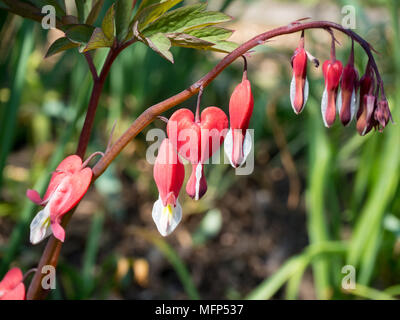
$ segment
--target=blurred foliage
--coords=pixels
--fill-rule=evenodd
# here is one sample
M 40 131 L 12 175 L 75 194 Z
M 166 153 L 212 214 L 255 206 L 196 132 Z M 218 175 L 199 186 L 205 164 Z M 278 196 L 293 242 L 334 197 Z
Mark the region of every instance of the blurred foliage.
M 255 129 L 256 170 L 253 177 L 235 176 L 227 165 L 207 167 L 209 189 L 206 197 L 195 204 L 182 194 L 185 218 L 176 237 L 163 239 L 152 233 L 151 205 L 158 195 L 152 179 L 152 167 L 144 160 L 147 146 L 145 135 L 149 128 L 164 128 L 163 122 L 155 121 L 127 147 L 98 181 L 79 207 L 67 234 L 66 244 L 61 254 L 57 289 L 49 297 L 53 299 L 124 298 L 136 297 L 199 298 L 210 297 L 200 280 L 208 276 L 196 274 L 196 264 L 189 252 L 195 252 L 213 259 L 218 252 L 213 252 L 214 244 L 226 241 L 226 234 L 236 234 L 240 242 L 241 235 L 235 228 L 226 232 L 228 204 L 223 202 L 240 194 L 240 184 L 250 189 L 246 199 L 234 200 L 237 208 L 250 201 L 250 210 L 239 217 L 244 220 L 248 214 L 256 222 L 259 215 L 271 217 L 271 208 L 261 209 L 253 201 L 262 189 L 277 189 L 272 199 L 292 215 L 306 212 L 306 224 L 297 227 L 306 229 L 308 245 L 294 253 L 273 272 L 268 271 L 265 279 L 255 277 L 252 288 L 244 289 L 233 284 L 224 289 L 227 295 L 214 298 L 235 298 L 266 299 L 276 297 L 291 299 L 303 297 L 301 287 L 307 281 L 312 283 L 312 296 L 323 299 L 350 299 L 354 298 L 385 299 L 398 297 L 400 293 L 400 193 L 399 182 L 400 150 L 397 146 L 400 139 L 400 127 L 390 123 L 384 133 L 373 132 L 364 137 L 358 137 L 353 123 L 346 129 L 337 124 L 330 131 L 323 128 L 319 107 L 323 84 L 320 72 L 309 72 L 310 94 L 305 112 L 296 118 L 289 103 L 290 66 L 289 60 L 293 50 L 278 38 L 273 45 L 257 48 L 249 61 L 249 76 L 252 81 L 255 106 L 251 127 Z M 32 247 L 28 242 L 28 226 L 37 208 L 25 198 L 25 189 L 33 187 L 40 192 L 44 191 L 51 172 L 62 158 L 74 151 L 80 132 L 92 82 L 85 60 L 78 50 L 74 49 L 43 59 L 50 45 L 59 34 L 41 29 L 38 24 L 0 10 L 0 279 L 11 264 L 20 265 L 25 271 L 35 266 L 43 249 L 43 245 Z M 183 48 L 171 48 L 176 64 L 170 64 L 142 43 L 137 43 L 122 52 L 113 65 L 102 95 L 88 152 L 105 150 L 113 124 L 117 123 L 113 139 L 119 136 L 143 110 L 187 87 L 211 69 L 223 55 Z M 359 34 L 371 42 L 378 52 L 377 61 L 385 82 L 387 95 L 396 123 L 400 117 L 400 58 L 399 9 L 397 0 L 387 1 L 331 1 L 339 8 L 348 2 L 356 7 Z M 281 131 L 286 142 L 286 150 L 294 161 L 302 187 L 299 210 L 285 208 L 288 187 L 265 179 L 282 167 L 287 171 L 275 128 Z M 241 78 L 241 63 L 228 67 L 205 91 L 201 105 L 217 105 L 227 111 L 229 94 Z M 328 56 L 327 42 L 315 36 L 324 31 L 313 31 L 307 38 L 307 48 L 321 59 Z M 341 287 L 342 267 L 348 263 L 356 268 L 357 289 L 344 291 Z M 248 5 L 267 0 L 237 1 L 224 0 L 218 3 L 224 12 L 239 3 Z M 342 48 L 337 49 L 341 61 L 347 60 L 350 42 L 341 37 Z M 361 49 L 356 47 L 356 63 L 361 74 L 367 60 Z M 98 68 L 104 61 L 108 48 L 97 49 L 93 60 Z M 385 16 L 371 23 L 368 13 L 376 11 Z M 270 71 L 260 66 L 269 58 L 276 62 Z M 273 249 L 259 257 L 263 262 L 273 258 Z M 162 270 L 174 270 L 172 275 L 156 269 L 165 262 L 170 266 Z M 266 106 L 275 108 L 274 118 L 267 117 Z M 236 26 L 245 29 L 247 22 L 237 17 Z M 300 1 L 306 7 L 316 6 L 316 1 Z M 105 9 L 98 13 L 98 23 L 107 14 Z M 182 106 L 194 108 L 194 97 Z M 223 272 L 229 274 L 233 270 L 225 263 Z M 150 288 L 162 292 L 154 295 L 149 293 Z M 296 242 L 301 235 L 294 233 L 291 237 Z M 223 250 L 234 251 L 234 245 Z M 312 279 L 306 278 L 311 269 Z M 112 1 L 106 0 L 106 9 Z M 261 203 L 270 201 L 263 197 Z

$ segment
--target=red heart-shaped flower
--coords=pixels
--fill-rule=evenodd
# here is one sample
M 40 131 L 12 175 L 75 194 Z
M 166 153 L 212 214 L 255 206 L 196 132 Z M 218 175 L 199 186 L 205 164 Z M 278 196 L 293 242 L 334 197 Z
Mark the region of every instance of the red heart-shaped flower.
M 218 150 L 226 134 L 228 126 L 228 119 L 225 113 L 220 109 L 216 107 L 207 107 L 201 114 L 199 121 L 195 121 L 194 114 L 188 109 L 182 108 L 175 112 L 168 121 L 167 128 L 167 133 L 170 140 L 181 156 L 188 160 L 192 165 L 193 169 L 186 187 L 186 190 L 189 196 L 197 200 L 201 198 L 207 190 L 207 186 L 203 170 L 203 164 L 212 154 Z
M 223 141 L 228 125 L 228 119 L 226 115 L 220 108 L 214 107 L 207 107 L 201 114 L 200 121 L 196 122 L 193 112 L 185 108 L 180 109 L 173 114 L 169 120 L 167 126 L 167 133 L 169 138 L 178 151 L 180 155 L 192 163 L 192 164 L 203 163 L 218 149 Z

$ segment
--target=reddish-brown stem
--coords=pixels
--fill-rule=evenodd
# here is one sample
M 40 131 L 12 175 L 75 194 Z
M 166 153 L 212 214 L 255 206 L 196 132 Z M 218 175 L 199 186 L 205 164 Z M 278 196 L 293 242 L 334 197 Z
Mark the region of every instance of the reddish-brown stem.
M 247 59 L 244 54 L 243 56 L 242 54 L 243 61 L 244 59 L 243 73 L 242 77 L 242 81 L 244 81 L 248 79 L 247 74 L 247 70 L 248 66 Z
M 373 49 L 370 44 L 353 31 L 342 27 L 341 25 L 331 22 L 323 21 L 305 22 L 304 23 L 296 22 L 289 25 L 271 30 L 254 37 L 240 46 L 222 59 L 209 73 L 185 90 L 145 110 L 113 145 L 101 160 L 97 163 L 93 169 L 94 179 L 101 175 L 115 158 L 131 140 L 159 115 L 171 108 L 183 102 L 199 92 L 200 88 L 204 88 L 210 84 L 223 70 L 239 57 L 258 45 L 265 43 L 268 39 L 309 29 L 335 29 L 344 33 L 360 44 L 368 56 L 379 83 L 382 82 L 379 72 L 371 51 Z
M 85 55 L 90 71 L 92 72 L 94 83 L 83 127 L 80 136 L 76 152 L 76 154 L 83 159 L 88 145 L 98 104 L 105 80 L 109 72 L 111 66 L 113 62 L 122 49 L 122 47 L 112 47 L 109 52 L 99 77 L 93 70 L 94 65 L 90 56 Z M 26 296 L 28 300 L 39 299 L 44 299 L 49 291 L 42 289 L 41 281 L 44 275 L 41 272 L 43 266 L 48 265 L 57 266 L 59 254 L 63 243 L 53 236 L 50 236 L 40 260 L 37 269 L 29 287 Z M 71 218 L 74 208 L 69 214 L 65 216 L 62 222 L 62 226 L 65 228 Z
M 196 123 L 200 123 L 200 110 L 201 100 L 203 92 L 203 88 L 201 87 L 200 87 L 197 100 L 195 116 L 195 121 Z
M 340 25 L 332 22 L 320 21 L 302 23 L 297 21 L 289 25 L 274 29 L 256 36 L 243 44 L 226 56 L 206 75 L 191 86 L 183 91 L 157 104 L 150 107 L 140 115 L 124 133 L 107 151 L 102 159 L 93 168 L 93 181 L 102 174 L 114 159 L 131 140 L 159 115 L 171 108 L 183 102 L 191 97 L 207 86 L 227 67 L 239 57 L 258 45 L 263 44 L 269 39 L 279 36 L 293 33 L 309 29 L 336 29 L 346 34 L 362 46 L 369 58 L 371 66 L 375 72 L 378 83 L 383 87 L 381 78 L 376 64 L 371 51 L 372 49 L 368 42 L 351 30 L 345 29 Z M 94 85 L 85 122 L 78 145 L 77 154 L 83 158 L 88 144 L 98 102 L 103 85 L 112 63 L 118 54 L 126 47 L 136 41 L 134 39 L 118 47 L 115 46 L 111 49 L 101 73 Z M 39 263 L 38 269 L 30 286 L 27 295 L 27 299 L 40 299 L 46 297 L 46 291 L 42 290 L 41 281 L 42 277 L 41 270 L 44 265 L 49 264 L 56 267 L 62 243 L 51 236 Z M 74 208 L 64 218 L 62 222 L 63 228 L 67 225 L 73 213 Z
M 87 61 L 89 68 L 90 71 L 92 75 L 94 83 L 95 82 L 98 80 L 98 76 L 97 71 L 94 65 L 92 57 L 89 52 L 85 52 L 84 55 Z

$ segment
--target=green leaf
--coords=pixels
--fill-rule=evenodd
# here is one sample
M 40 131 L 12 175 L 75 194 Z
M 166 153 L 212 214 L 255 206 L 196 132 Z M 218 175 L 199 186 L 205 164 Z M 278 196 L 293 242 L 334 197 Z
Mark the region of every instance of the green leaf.
M 147 37 L 157 33 L 166 33 L 185 32 L 189 30 L 219 23 L 229 21 L 231 18 L 223 13 L 211 11 L 205 11 L 206 7 L 206 4 L 198 4 L 196 5 L 186 6 L 169 12 L 160 17 L 143 30 L 143 34 Z
M 45 56 L 45 58 L 49 57 L 57 53 L 67 50 L 71 48 L 74 48 L 78 46 L 79 45 L 72 42 L 65 37 L 62 37 L 53 42 L 49 48 Z
M 115 33 L 114 18 L 115 14 L 114 3 L 108 10 L 102 22 L 102 29 L 107 38 L 112 39 L 114 39 Z
M 118 41 L 120 42 L 124 41 L 128 33 L 132 8 L 132 0 L 117 0 L 115 6 L 115 17 L 116 33 Z
M 77 15 L 79 23 L 84 23 L 85 21 L 85 5 L 84 0 L 75 0 L 75 3 L 77 11 Z
M 214 45 L 214 43 L 203 40 L 188 34 L 180 33 L 170 33 L 164 35 L 169 38 L 171 42 L 172 46 L 177 46 L 190 48 L 203 49 L 209 48 Z
M 143 10 L 147 7 L 152 5 L 155 4 L 165 1 L 166 0 L 142 0 L 140 4 L 136 14 L 135 17 L 136 18 L 142 11 Z
M 113 40 L 108 38 L 103 32 L 101 28 L 95 28 L 90 39 L 85 47 L 80 50 L 81 52 L 85 52 L 91 50 L 103 47 L 111 47 L 113 43 Z
M 147 45 L 153 50 L 163 57 L 164 58 L 168 60 L 172 63 L 174 63 L 173 57 L 171 52 L 169 50 L 171 46 L 171 42 L 170 41 L 166 36 L 161 33 L 157 33 L 157 34 L 151 36 L 145 39 L 147 41 Z
M 239 45 L 237 43 L 229 41 L 220 41 L 214 46 L 210 48 L 210 50 L 218 52 L 229 53 L 236 49 Z
M 232 35 L 233 31 L 225 28 L 213 26 L 206 26 L 208 27 L 199 28 L 188 31 L 186 33 L 209 42 L 213 42 L 215 43 L 219 41 L 228 39 L 228 38 Z
M 83 43 L 84 44 L 88 43 L 91 38 L 93 32 L 95 28 L 91 26 L 83 24 L 79 24 L 81 25 L 75 25 L 71 27 L 66 31 L 66 35 L 69 40 L 75 43 L 81 44 Z
M 98 0 L 94 6 L 92 8 L 86 20 L 86 24 L 91 25 L 93 25 L 97 19 L 98 16 L 101 11 L 102 7 L 104 3 L 104 0 Z
M 176 5 L 183 1 L 184 0 L 168 0 L 163 2 L 154 4 L 147 7 L 143 10 L 136 16 L 135 17 L 134 21 L 137 20 L 139 21 L 138 29 L 141 30 L 143 29 L 149 24 L 161 16 L 170 9 Z

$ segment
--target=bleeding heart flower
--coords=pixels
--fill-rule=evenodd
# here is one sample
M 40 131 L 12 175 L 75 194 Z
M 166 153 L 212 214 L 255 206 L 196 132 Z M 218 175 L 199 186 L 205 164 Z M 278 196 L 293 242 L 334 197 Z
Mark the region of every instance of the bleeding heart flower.
M 322 116 L 324 123 L 326 127 L 330 127 L 334 123 L 336 116 L 336 101 L 338 89 L 343 67 L 341 62 L 335 59 L 331 59 L 324 62 L 323 67 L 323 73 L 325 80 L 325 87 L 322 98 L 321 107 Z
M 155 162 L 153 172 L 155 181 L 159 191 L 159 199 L 154 204 L 152 212 L 153 219 L 161 235 L 166 236 L 170 234 L 177 226 L 181 220 L 182 216 L 182 209 L 178 200 L 178 196 L 183 183 L 185 174 L 184 167 L 179 158 L 174 148 L 169 139 L 164 139 L 159 149 L 158 155 Z
M 392 118 L 387 99 L 385 97 L 381 97 L 383 98 L 379 102 L 378 100 L 377 106 L 374 112 L 374 116 L 375 120 L 379 123 L 380 127 L 379 126 L 379 130 L 381 133 L 386 126 L 390 119 L 391 120 L 393 121 Z
M 8 271 L 4 277 L 0 282 L 0 300 L 25 300 L 25 287 L 23 281 L 23 274 L 19 268 L 13 268 Z
M 247 157 L 251 150 L 252 144 L 252 139 L 248 129 L 250 119 L 253 111 L 254 102 L 250 83 L 245 73 L 242 82 L 236 86 L 230 99 L 229 106 L 230 129 L 227 133 L 224 143 L 224 149 L 230 161 L 231 165 L 235 168 L 241 166 L 245 162 Z
M 371 68 L 368 63 L 367 68 L 365 73 L 360 80 L 360 105 L 357 114 L 357 123 L 356 125 L 358 133 L 362 136 L 366 134 L 372 129 L 373 125 L 372 120 L 374 120 L 373 116 L 374 112 L 375 104 L 375 98 L 373 94 L 375 86 L 374 81 L 373 73 Z
M 79 202 L 86 192 L 90 184 L 92 176 L 92 171 L 89 167 L 84 168 L 80 157 L 76 155 L 71 155 L 64 159 L 58 166 L 56 170 L 53 174 L 43 199 L 41 199 L 37 191 L 28 189 L 26 194 L 29 199 L 35 203 L 45 207 L 35 217 L 32 221 L 30 227 L 30 240 L 32 244 L 37 244 L 52 233 L 59 241 L 64 241 L 65 237 L 65 231 L 60 224 L 62 216 L 73 208 Z
M 290 98 L 292 107 L 295 113 L 298 114 L 302 111 L 307 101 L 309 92 L 309 86 L 308 81 L 306 76 L 307 66 L 307 54 L 304 48 L 304 41 L 301 41 L 301 45 L 295 50 L 294 54 L 291 59 L 291 62 L 293 70 L 293 76 L 291 81 L 290 90 Z
M 228 120 L 226 114 L 220 109 L 216 107 L 208 107 L 201 112 L 201 117 L 195 121 L 194 114 L 189 109 L 183 108 L 176 111 L 169 120 L 167 126 L 167 130 L 168 136 L 171 142 L 176 148 L 181 156 L 188 160 L 192 165 L 192 172 L 190 177 L 186 186 L 186 191 L 190 197 L 196 200 L 200 199 L 205 193 L 207 189 L 206 181 L 204 176 L 203 165 L 206 160 L 218 149 L 223 141 L 228 125 Z
M 352 45 L 352 48 L 348 64 L 344 67 L 341 82 L 341 90 L 338 96 L 337 105 L 338 109 L 339 117 L 343 125 L 345 126 L 349 124 L 353 118 L 357 107 L 357 101 L 358 79 L 358 73 L 354 66 L 354 50 Z

